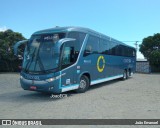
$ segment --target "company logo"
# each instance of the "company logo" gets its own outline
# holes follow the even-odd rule
[[[26,78],[29,79],[39,80],[39,76],[37,76],[25,75]]]
[[[103,72],[103,71],[105,67],[105,61],[104,56],[99,56],[97,62],[97,68],[99,72]],[[100,66],[100,61],[104,62],[103,63],[101,67]]]

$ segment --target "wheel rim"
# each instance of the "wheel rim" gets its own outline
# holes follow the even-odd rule
[[[80,88],[82,89],[86,88],[86,81],[85,80],[81,80],[80,83]]]

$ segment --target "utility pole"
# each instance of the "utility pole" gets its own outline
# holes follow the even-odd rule
[[[138,42],[142,42],[143,41],[121,41],[124,42],[136,42],[134,43],[136,50],[137,52],[139,47],[139,46]]]
[[[138,42],[140,41],[136,41],[134,45],[135,45],[136,49],[137,52],[138,50]]]

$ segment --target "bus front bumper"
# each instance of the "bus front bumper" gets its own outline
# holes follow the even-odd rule
[[[45,80],[37,80],[39,81],[35,80],[29,80],[24,78],[20,78],[20,82],[21,86],[24,90],[36,91],[41,92],[56,93],[61,93],[61,89],[59,89],[59,80],[51,81],[49,82]]]

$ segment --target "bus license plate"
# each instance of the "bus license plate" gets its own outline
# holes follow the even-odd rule
[[[30,86],[30,89],[35,90],[38,88],[35,86]]]

